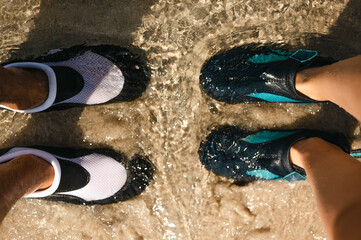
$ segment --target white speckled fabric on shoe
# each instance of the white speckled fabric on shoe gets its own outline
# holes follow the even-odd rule
[[[72,97],[56,104],[69,103],[75,103],[88,104],[86,105],[105,103],[120,94],[124,84],[124,77],[120,69],[109,60],[95,53],[89,52],[85,52],[83,55],[72,58],[66,61],[53,63],[51,62],[44,64],[51,66],[62,66],[69,67],[81,74],[84,80],[84,87],[79,93]]]
[[[79,165],[88,171],[90,175],[90,179],[89,183],[82,188],[76,190],[65,192],[60,192],[57,194],[62,194],[66,195],[75,196],[85,200],[86,201],[92,201],[104,199],[109,197],[113,195],[119,191],[123,187],[125,183],[127,178],[127,174],[124,166],[112,158],[111,157],[95,153],[77,158],[65,158],[55,155],[56,158],[64,160],[73,162]]]

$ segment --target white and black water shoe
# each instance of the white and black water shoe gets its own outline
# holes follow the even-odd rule
[[[140,97],[145,90],[149,82],[149,74],[145,65],[133,54],[126,49],[116,46],[108,45],[88,46],[80,45],[65,49],[50,50],[48,55],[33,58],[29,58],[25,60],[17,60],[7,64],[4,64],[4,68],[13,67],[39,69],[44,71],[48,77],[49,83],[49,89],[48,98],[40,105],[34,108],[25,110],[17,110],[1,105],[0,107],[18,112],[33,113],[48,110],[56,110],[65,109],[71,107],[101,104],[119,101],[130,101]]]
[[[34,192],[26,196],[28,198],[44,198],[49,200],[69,202],[77,204],[105,204],[128,200],[140,194],[146,187],[152,178],[153,172],[152,166],[146,157],[136,155],[131,161],[127,161],[125,156],[119,153],[109,149],[73,149],[61,148],[39,147],[17,147],[15,148],[0,150],[0,163],[9,161],[14,158],[29,154],[37,156],[49,162],[54,167],[55,175],[53,183],[48,189]]]

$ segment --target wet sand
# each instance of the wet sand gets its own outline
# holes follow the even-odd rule
[[[40,200],[21,200],[13,208],[0,227],[0,239],[318,239],[325,239],[325,234],[316,210],[312,192],[307,182],[290,183],[282,182],[258,182],[240,186],[229,180],[210,173],[200,164],[197,153],[200,142],[214,127],[225,124],[235,125],[247,129],[292,129],[305,128],[342,131],[353,140],[353,148],[361,147],[359,124],[343,110],[332,104],[315,104],[310,106],[270,103],[229,105],[212,100],[201,91],[198,79],[202,65],[208,58],[220,51],[244,44],[270,45],[275,44],[292,50],[301,48],[317,50],[323,55],[341,59],[361,53],[360,3],[356,0],[273,1],[267,0],[180,1],[176,0],[142,1],[129,0],[123,1],[106,0],[100,1],[0,0],[0,60],[4,61],[43,53],[50,49],[81,44],[112,44],[127,47],[138,54],[147,62],[151,72],[151,82],[146,92],[136,101],[30,115],[20,114],[1,110],[0,147],[39,145],[89,147],[109,147],[125,153],[129,157],[139,153],[149,156],[156,169],[154,180],[141,196],[126,202],[103,206],[77,206]]]

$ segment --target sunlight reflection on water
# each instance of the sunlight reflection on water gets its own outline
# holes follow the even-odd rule
[[[199,1],[160,0],[139,2],[135,1],[101,1],[78,2],[64,1],[12,1],[0,0],[0,48],[2,60],[42,53],[52,48],[70,46],[81,43],[108,43],[137,49],[144,54],[152,73],[150,85],[141,98],[134,101],[58,112],[43,113],[33,116],[1,111],[1,147],[24,145],[51,145],[89,147],[107,146],[123,152],[130,156],[139,153],[149,155],[156,169],[155,179],[143,194],[135,199],[114,205],[89,207],[35,200],[21,200],[8,215],[0,229],[3,239],[234,239],[324,239],[324,232],[316,212],[311,192],[307,183],[259,182],[240,187],[225,178],[218,177],[204,169],[200,163],[197,153],[200,141],[215,127],[224,124],[235,125],[252,130],[262,128],[332,128],[344,130],[349,120],[344,118],[344,113],[330,105],[295,106],[291,104],[269,104],[265,103],[228,105],[211,99],[202,92],[199,86],[199,74],[203,63],[215,53],[243,44],[255,43],[260,44],[276,43],[281,45],[300,46],[307,45],[310,38],[328,33],[348,1],[317,0],[313,1],[265,1],[261,0]],[[333,120],[326,122],[328,111],[333,111]]]

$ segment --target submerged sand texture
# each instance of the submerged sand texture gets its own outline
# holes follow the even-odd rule
[[[104,206],[80,206],[36,200],[20,200],[8,215],[0,228],[0,239],[283,239],[326,239],[325,234],[316,210],[312,193],[307,182],[292,183],[280,182],[258,182],[242,186],[207,171],[200,163],[197,152],[200,143],[213,127],[225,124],[236,125],[246,129],[289,129],[306,128],[343,131],[352,139],[354,148],[361,147],[359,124],[343,110],[332,104],[315,104],[311,106],[266,103],[229,105],[212,100],[201,91],[198,78],[202,64],[215,53],[244,44],[268,45],[273,44],[294,50],[299,48],[316,49],[323,55],[341,59],[361,53],[361,5],[359,0],[217,0],[206,1],[184,0],[101,0],[78,1],[34,0],[0,0],[0,59],[4,61],[43,53],[50,49],[81,44],[112,44],[127,47],[146,60],[151,71],[151,82],[146,92],[137,101],[29,115],[0,110],[0,148],[16,146],[39,145],[89,147],[109,147],[125,153],[130,157],[138,153],[148,155],[156,169],[154,180],[143,194],[130,201]]]

